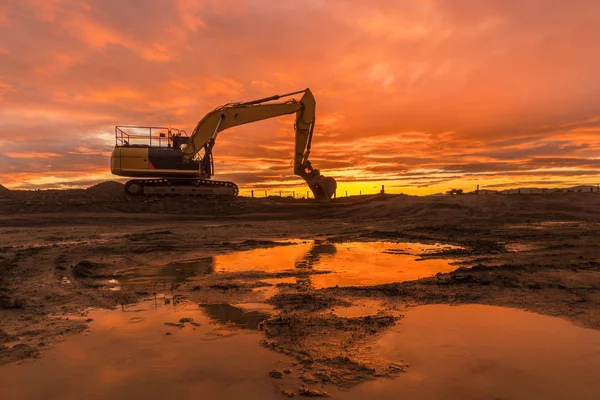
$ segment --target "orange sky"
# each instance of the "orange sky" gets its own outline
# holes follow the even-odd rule
[[[559,186],[600,182],[600,2],[596,0],[385,0],[375,1],[310,0],[296,1],[266,0],[5,0],[0,3],[0,183],[11,188],[84,186],[110,177],[108,158],[114,144],[114,126],[131,124],[171,126],[190,130],[205,113],[224,103],[251,99],[310,87],[317,98],[317,122],[312,156],[313,164],[325,174],[337,178],[340,190],[375,192],[383,182],[391,192],[427,194],[453,187]],[[293,115],[225,131],[220,135],[214,152],[218,179],[233,180],[244,188],[294,187],[297,183],[290,166],[293,143]]]

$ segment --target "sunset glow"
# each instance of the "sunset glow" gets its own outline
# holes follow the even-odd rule
[[[190,132],[199,119],[219,105],[310,88],[317,99],[317,118],[311,158],[314,166],[338,181],[338,194],[377,193],[384,184],[388,192],[418,194],[440,193],[452,188],[559,187],[600,183],[600,2],[593,0],[565,1],[543,0],[517,1],[491,0],[378,0],[365,2],[334,0],[238,0],[7,0],[0,5],[0,183],[12,189],[84,187],[103,180],[119,178],[110,174],[109,159],[114,143],[114,125],[148,125],[177,127]],[[292,174],[293,115],[227,130],[219,135],[214,152],[216,179],[236,181],[245,195],[249,191],[307,191],[303,182]]]

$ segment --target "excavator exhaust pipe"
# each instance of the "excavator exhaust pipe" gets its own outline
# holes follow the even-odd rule
[[[337,187],[337,183],[334,178],[331,177],[319,176],[315,178],[307,181],[308,184],[313,193],[316,200],[319,201],[329,201],[336,191]]]

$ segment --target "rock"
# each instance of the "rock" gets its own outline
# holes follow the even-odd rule
[[[306,373],[308,372],[304,373],[299,377],[305,382],[308,383],[317,383],[320,381],[311,373]]]
[[[313,389],[309,389],[309,388],[304,387],[299,389],[299,393],[301,396],[310,397],[329,397],[329,394],[326,392]]]
[[[282,372],[278,370],[273,370],[269,372],[270,377],[273,378],[279,379],[283,378],[283,372]]]
[[[179,322],[182,324],[186,323],[190,323],[193,322],[193,318],[185,317],[184,318],[180,318]]]
[[[167,322],[165,322],[164,325],[174,327],[183,328],[184,326],[184,324],[182,323],[177,324],[179,323]]]
[[[292,373],[291,369],[286,369],[282,371],[286,374],[290,374]]]
[[[287,389],[281,389],[281,393],[286,396],[290,398],[295,397],[295,393],[291,390]]]

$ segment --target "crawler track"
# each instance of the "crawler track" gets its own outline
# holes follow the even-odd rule
[[[160,179],[148,179],[130,180],[125,185],[125,192],[130,195],[134,196],[151,195],[173,195],[194,196],[207,197],[232,198],[237,196],[239,192],[238,186],[233,182],[199,179],[162,178]]]

